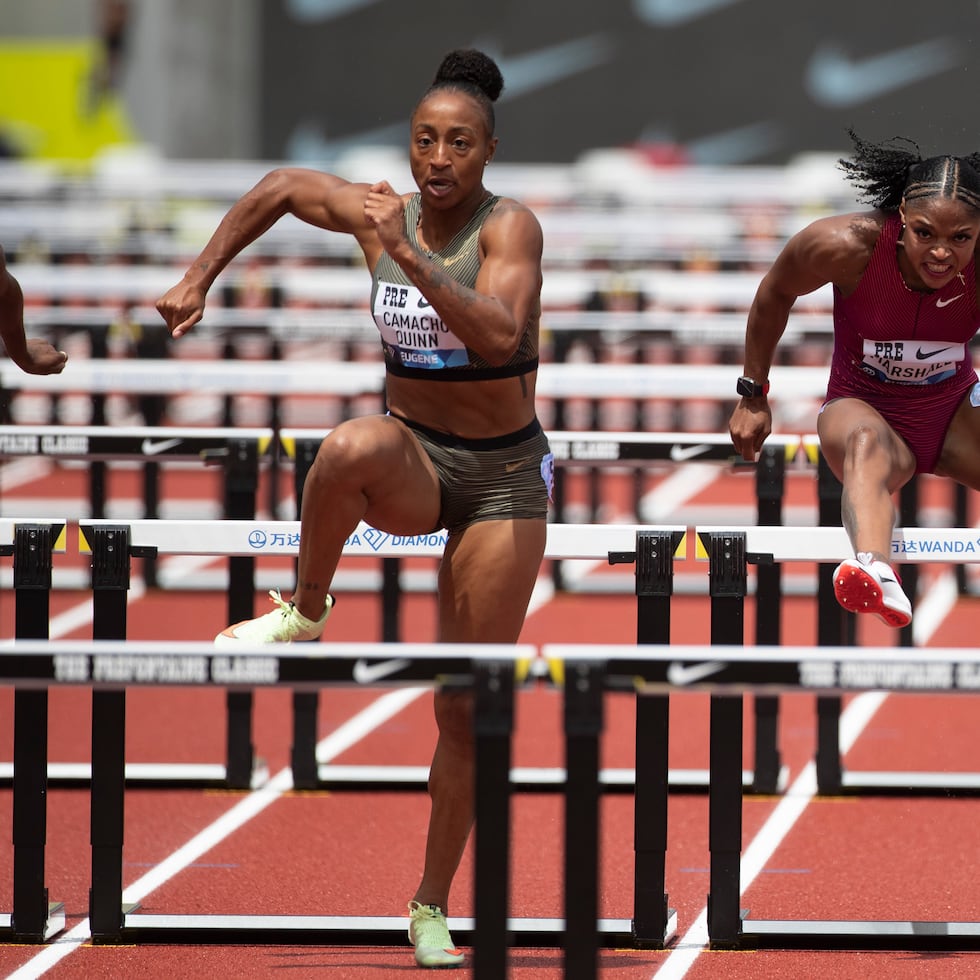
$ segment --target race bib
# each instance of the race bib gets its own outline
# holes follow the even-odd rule
[[[445,368],[466,366],[469,362],[469,355],[463,342],[451,332],[417,287],[379,281],[375,297],[374,318],[389,355],[406,367],[437,370]]]
[[[863,345],[862,370],[880,381],[907,384],[934,384],[953,376],[966,355],[964,344],[938,341],[876,341],[865,339]]]

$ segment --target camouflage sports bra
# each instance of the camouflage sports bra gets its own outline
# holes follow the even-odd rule
[[[516,352],[505,365],[492,365],[457,338],[387,252],[383,252],[374,271],[371,300],[373,316],[380,332],[387,370],[395,376],[429,380],[484,380],[517,376],[531,372],[538,367],[537,343],[530,327],[526,328]],[[500,198],[490,195],[479,207],[470,220],[442,250],[427,255],[460,284],[473,289],[480,269],[479,236],[482,226]],[[406,228],[410,243],[419,248],[417,233],[421,196],[414,193],[405,205]]]

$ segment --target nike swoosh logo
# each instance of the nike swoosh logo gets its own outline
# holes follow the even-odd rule
[[[821,105],[832,107],[854,106],[946,71],[960,64],[963,59],[960,46],[951,38],[938,38],[862,58],[854,58],[839,45],[832,43],[822,44],[813,54],[806,68],[805,85],[812,98]]]
[[[948,345],[925,353],[920,347],[916,353],[916,358],[921,360],[928,359],[949,349]]]
[[[155,441],[150,439],[144,439],[141,445],[141,451],[143,455],[151,456],[160,454],[181,444],[183,440],[179,438]]]
[[[426,300],[424,296],[420,296],[418,302],[418,308],[431,308],[431,303]]]
[[[383,661],[371,664],[362,658],[355,662],[352,674],[354,681],[360,684],[369,684],[383,679],[402,670],[411,663],[406,659],[396,659]]]
[[[506,83],[506,87],[500,98],[500,102],[520,96],[575,75],[612,60],[618,52],[611,35],[598,33],[586,37],[539,49],[519,56],[507,58],[495,56]],[[493,54],[488,45],[482,45],[488,54]]]
[[[638,18],[653,26],[672,27],[701,17],[741,2],[741,0],[633,0],[633,10]]]
[[[516,461],[505,463],[504,467],[505,473],[513,473],[527,464],[528,460],[519,460]]]
[[[966,294],[958,294],[958,295],[948,299],[937,299],[936,304],[936,308],[942,308],[954,302]]]
[[[750,162],[780,149],[785,144],[785,131],[782,125],[773,120],[766,120],[692,139],[686,142],[686,150],[691,160],[699,164],[716,165],[728,165]],[[655,139],[655,134],[651,134],[651,139]]]
[[[672,461],[679,462],[687,461],[700,455],[709,450],[710,446],[706,444],[685,447],[678,445],[673,445],[670,450],[669,456]]]
[[[379,0],[288,0],[287,9],[294,19],[301,22],[309,22],[331,20],[379,2]]]
[[[685,686],[700,681],[717,673],[723,669],[725,665],[720,662],[708,662],[687,666],[678,662],[673,662],[668,665],[666,676],[668,683],[677,686]]]
[[[491,42],[480,42],[481,49],[495,58],[506,81],[506,87],[500,98],[500,103],[524,95],[614,60],[619,53],[613,34],[597,33],[583,38],[543,48],[516,57],[504,58]],[[327,139],[324,135],[322,124],[318,119],[311,118],[298,122],[286,142],[286,154],[289,159],[299,162],[322,161],[324,157],[332,157],[349,149],[361,149],[365,143],[401,147],[404,142],[404,122],[399,122],[361,131],[345,137]],[[297,7],[317,12],[316,16],[324,19],[376,0],[292,0]]]

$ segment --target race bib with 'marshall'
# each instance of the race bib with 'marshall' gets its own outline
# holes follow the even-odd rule
[[[945,343],[941,341],[878,341],[865,339],[863,345],[862,371],[881,381],[908,384],[934,384],[947,379],[955,374],[959,365],[965,358],[965,345],[961,343]]]

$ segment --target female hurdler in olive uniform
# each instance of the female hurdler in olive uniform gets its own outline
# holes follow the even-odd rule
[[[517,642],[543,554],[553,461],[534,409],[541,282],[542,234],[536,217],[518,201],[492,196],[483,186],[484,171],[496,149],[493,104],[504,84],[495,62],[477,51],[449,54],[411,116],[410,162],[418,193],[399,195],[384,181],[371,186],[304,169],[280,169],[268,175],[232,207],[197,260],[157,306],[177,338],[202,318],[206,291],[230,260],[287,213],[325,229],[356,237],[372,277],[372,310],[381,334],[386,367],[387,415],[344,421],[325,438],[304,486],[297,584],[291,599],[264,616],[226,628],[217,643],[294,641],[319,637],[332,604],[328,590],[346,540],[361,520],[392,534],[417,535],[445,526],[449,535],[438,577],[438,640],[453,643]],[[420,966],[455,966],[464,962],[445,925],[449,891],[473,821],[473,755],[470,696],[442,692],[434,700],[439,736],[430,771],[431,812],[423,876],[412,902],[409,932]]]

